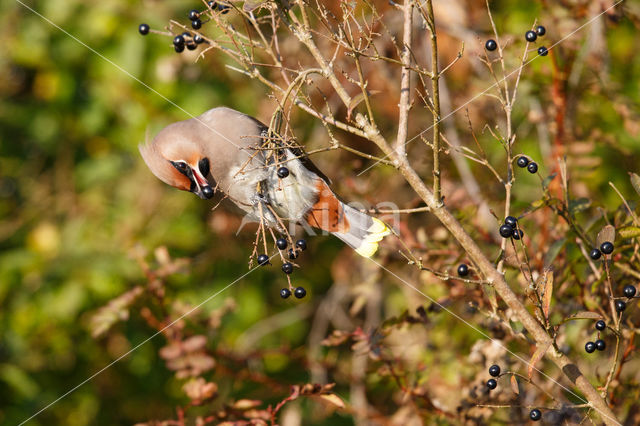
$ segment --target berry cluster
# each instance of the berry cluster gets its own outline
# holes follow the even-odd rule
[[[185,51],[185,47],[189,50],[194,50],[201,44],[207,41],[199,34],[192,34],[187,31],[174,36],[173,42],[174,50],[178,53]],[[214,1],[209,1],[207,2],[209,9],[202,11],[200,11],[193,9],[188,13],[188,17],[191,23],[191,27],[195,30],[201,29],[203,24],[207,22],[202,20],[201,18],[205,12],[209,10],[218,12],[222,14],[228,13],[230,9],[229,5],[218,3]],[[145,23],[141,23],[138,28],[139,33],[144,36],[151,32],[150,26]]]
[[[546,27],[539,25],[541,26],[536,27],[535,31],[531,30],[525,33],[525,38],[528,43],[536,42],[537,38],[546,35]],[[540,56],[545,56],[548,54],[548,50],[545,46],[541,46],[536,50]]]
[[[493,377],[499,377],[501,372],[501,370],[500,366],[493,364],[489,369],[489,375]],[[493,378],[490,378],[486,383],[487,388],[490,390],[496,389],[497,385],[497,380]]]
[[[499,231],[500,235],[504,238],[512,238],[516,240],[520,240],[524,235],[523,231],[518,227],[517,222],[517,218],[508,215],[505,219],[504,225],[500,226]]]
[[[589,341],[585,344],[585,351],[588,353],[592,353],[596,350],[603,351],[606,349],[606,342],[600,338],[600,332],[606,330],[606,323],[602,320],[598,320],[595,325],[595,327],[598,332],[598,338],[595,342]]]
[[[533,174],[537,173],[538,169],[538,166],[536,162],[532,161],[530,161],[527,157],[521,156],[517,158],[517,164],[520,168],[524,168],[526,167],[529,172],[529,173]]]
[[[501,370],[500,366],[494,364],[490,367],[488,371],[490,376],[495,377],[490,379],[486,383],[487,388],[491,391],[497,387],[497,380],[493,378],[499,378],[500,374],[501,374]],[[536,408],[530,411],[530,419],[533,421],[538,421],[542,418],[542,414],[540,410]]]
[[[613,243],[607,241],[602,243],[599,249],[597,248],[593,248],[590,253],[590,255],[591,259],[596,260],[600,259],[601,255],[604,253],[605,255],[609,255],[614,251],[614,247]]]
[[[546,29],[543,25],[538,25],[535,30],[530,30],[525,33],[525,39],[528,43],[532,43],[536,41],[538,37],[543,37],[546,33]],[[492,39],[488,39],[485,44],[485,49],[488,51],[494,51],[497,49],[498,45],[496,41]],[[541,46],[537,49],[537,53],[541,56],[547,56],[548,50],[545,46]]]
[[[613,243],[608,241],[604,241],[600,246],[600,248],[594,248],[590,251],[589,255],[591,259],[596,260],[600,259],[604,253],[605,257],[612,254],[615,248]],[[635,297],[636,293],[636,288],[632,285],[625,285],[623,288],[623,294],[625,298],[631,299]],[[614,303],[615,310],[619,313],[621,313],[625,310],[627,305],[625,301],[617,299]]]
[[[303,287],[299,286],[292,291],[291,291],[293,287],[289,283],[289,288],[282,288],[279,295],[285,300],[293,294],[296,298],[301,299],[305,297],[307,293]],[[304,251],[307,247],[307,242],[303,239],[298,239],[295,244],[295,248],[289,248],[288,255],[290,260],[293,260],[297,258],[300,252]],[[276,240],[276,246],[278,250],[283,251],[287,249],[289,245],[286,238],[280,238]],[[295,266],[290,262],[283,262],[281,269],[288,277],[293,271]],[[260,266],[270,265],[269,256],[265,254],[259,254],[257,257],[257,261]]]

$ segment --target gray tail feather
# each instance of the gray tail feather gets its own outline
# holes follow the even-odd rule
[[[355,250],[361,256],[369,258],[377,251],[379,241],[392,232],[388,226],[378,219],[370,216],[351,207],[343,203],[342,205],[345,216],[349,224],[349,229],[347,233],[333,232],[333,234]]]

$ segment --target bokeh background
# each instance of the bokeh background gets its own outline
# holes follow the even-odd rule
[[[167,299],[192,307],[246,272],[255,227],[236,233],[241,218],[228,203],[211,212],[212,204],[166,186],[151,175],[138,154],[136,146],[170,122],[188,118],[174,103],[195,116],[214,106],[227,105],[267,121],[274,106],[263,87],[223,67],[227,60],[213,52],[196,62],[197,53],[174,54],[169,37],[138,35],[138,23],[145,22],[157,30],[173,18],[186,22],[187,11],[202,4],[182,1],[68,0],[24,1],[62,29],[65,33],[15,1],[0,1],[0,315],[0,424],[17,424],[156,332],[138,314],[139,306],[131,307],[130,317],[99,338],[93,338],[90,317],[107,302],[147,280],[139,259],[160,263],[162,246],[172,258],[187,258],[189,265],[166,278]],[[213,376],[219,387],[219,403],[248,397],[274,404],[288,394],[288,385],[309,382],[314,375],[307,354],[316,312],[329,293],[349,293],[360,284],[356,297],[341,299],[347,310],[355,303],[365,306],[372,292],[381,299],[382,320],[425,303],[392,278],[360,262],[332,236],[311,239],[294,280],[310,293],[305,300],[280,300],[278,293],[285,281],[277,267],[254,272],[200,308],[206,314],[232,305],[209,342],[221,352],[246,351],[247,332],[253,349],[262,351],[257,359],[230,361]],[[626,194],[633,194],[626,171],[639,171],[640,62],[638,29],[632,18],[611,13],[567,42],[567,49],[585,57],[580,72],[571,83],[571,94],[579,99],[572,114],[575,145],[567,149],[579,194],[594,196],[595,205],[615,209],[620,201],[607,184],[611,180]],[[157,353],[167,342],[159,335],[31,421],[30,424],[100,425],[127,424],[175,416],[176,407],[186,402],[181,383]],[[493,83],[476,58],[490,29],[482,1],[436,2],[436,18],[441,14],[443,57],[453,57],[459,48],[456,30],[471,33],[464,60],[447,75],[453,105],[458,105]],[[424,330],[410,334],[420,348],[420,363],[435,367],[422,372],[421,381],[452,391],[461,380],[472,381],[477,368],[465,358],[480,336],[443,313],[432,316],[427,340]],[[404,208],[415,199],[390,168],[379,167],[357,178],[356,173],[371,163],[344,152],[331,152],[314,157],[345,199],[367,202],[392,201]],[[525,73],[517,117],[520,148],[539,159],[543,170],[554,168],[553,142],[542,143],[534,111],[544,111],[551,100],[552,71],[548,64],[538,60]],[[590,17],[589,4],[564,8],[552,1],[491,1],[499,31],[519,37],[537,16],[555,39]],[[305,400],[300,405],[306,424],[354,424],[350,414],[323,411]],[[322,127],[300,114],[295,132],[311,148],[327,144]],[[425,213],[406,220],[410,228],[442,244],[446,238]],[[494,100],[484,98],[468,107],[479,129],[495,115]],[[539,181],[527,176],[515,195],[515,205],[523,208],[535,199]],[[338,394],[349,400],[349,379],[335,352],[328,380],[341,382]],[[394,384],[371,376],[372,399],[383,408]],[[271,381],[260,385],[234,377],[237,370],[258,371]],[[431,278],[430,295],[445,298],[449,286]],[[487,145],[489,157],[498,161],[504,155],[499,144]],[[460,219],[472,221],[475,209],[461,204]],[[489,181],[491,175],[472,164],[480,182]],[[457,174],[451,167],[448,186],[455,195]],[[451,308],[463,312],[467,303],[458,299]],[[361,310],[355,309],[354,323],[363,323]],[[379,111],[393,125],[393,114]],[[464,115],[457,124],[465,134]],[[319,339],[330,333],[321,327]],[[514,65],[520,51],[513,50]]]

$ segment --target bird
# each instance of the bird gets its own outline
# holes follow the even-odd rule
[[[164,128],[151,140],[139,145],[139,152],[151,172],[162,181],[175,188],[193,193],[202,199],[211,199],[216,191],[220,191],[245,213],[249,221],[262,221],[271,228],[281,229],[283,221],[309,226],[331,233],[355,250],[359,255],[369,258],[377,251],[379,242],[392,231],[384,222],[350,206],[337,197],[330,187],[330,181],[311,161],[301,149],[276,138],[269,138],[269,128],[257,119],[228,107],[221,106],[208,110],[199,116],[170,124]]]

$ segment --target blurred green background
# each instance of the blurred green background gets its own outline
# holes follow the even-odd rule
[[[183,112],[114,66],[111,61],[195,116],[216,105],[226,104],[250,114],[259,114],[256,97],[265,93],[262,87],[224,69],[215,53],[195,64],[195,55],[175,55],[167,37],[138,35],[137,26],[141,21],[160,29],[172,18],[182,17],[199,2],[103,0],[95,3],[72,0],[31,1],[27,4],[99,53],[95,53],[15,1],[3,0],[0,4],[0,280],[0,424],[18,424],[154,332],[136,314],[112,337],[92,339],[87,315],[130,288],[146,281],[131,252],[167,245],[171,255],[191,258],[190,273],[171,276],[168,286],[173,298],[195,305],[246,272],[253,235],[250,231],[235,236],[238,219],[224,208],[211,215],[210,206],[190,194],[171,189],[152,176],[138,155],[137,145],[169,122],[187,118]],[[164,341],[159,336],[37,417],[31,424],[126,424],[173,415],[175,406],[183,399],[180,387],[157,354]],[[627,190],[626,170],[637,169],[638,154],[637,129],[629,129],[638,113],[640,70],[637,31],[630,23],[623,23],[609,36],[610,75],[615,92],[590,91],[579,120],[585,120],[585,138],[595,127],[605,129],[603,144],[588,156],[601,160],[584,166],[582,176],[591,190],[604,190],[610,178]],[[216,339],[230,342],[258,320],[285,309],[277,294],[284,281],[277,271],[258,271],[206,305],[206,310],[221,306],[229,296],[240,308],[231,314]],[[342,246],[335,239],[325,238],[314,243],[298,281],[310,292],[308,303],[315,304],[333,281],[328,267]],[[504,31],[517,31],[545,8],[535,2],[495,2],[496,19]],[[304,343],[310,325],[301,320],[260,342],[265,346],[279,346],[284,339],[292,348]],[[275,355],[270,371],[284,383],[304,382],[308,377],[303,366],[292,366]],[[522,92],[535,95],[550,81],[543,71],[527,81]],[[635,104],[627,119],[605,99],[624,97],[620,105]],[[453,333],[472,340],[478,337],[463,328],[456,331],[444,329],[445,342]],[[401,311],[405,303],[398,292],[388,300]],[[235,388],[236,395],[251,397],[252,389]],[[534,140],[525,138],[522,146],[535,146]],[[453,89],[465,80],[452,78]],[[615,197],[608,190],[605,198],[614,203]],[[446,368],[456,371],[460,367],[447,363]],[[518,111],[523,122],[527,111]],[[492,155],[501,156],[499,146]]]

